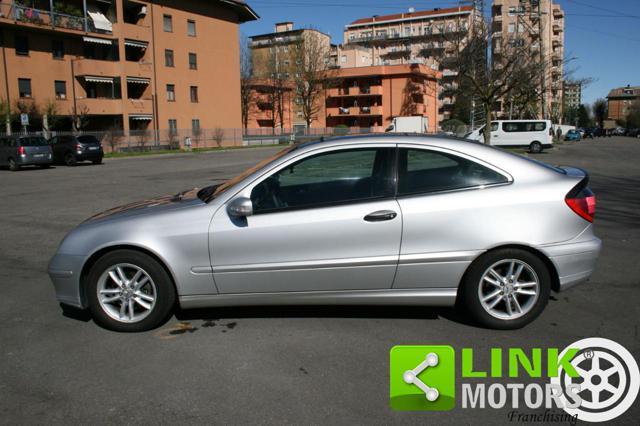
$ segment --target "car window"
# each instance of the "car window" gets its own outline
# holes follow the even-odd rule
[[[393,181],[392,174],[394,148],[362,148],[358,149],[335,151],[308,157],[273,174],[254,187],[251,196],[255,213],[294,208],[303,208],[384,197],[393,195]]]
[[[546,126],[546,122],[504,122],[502,127],[504,132],[524,132],[541,131],[545,130]]]
[[[25,137],[20,139],[20,142],[21,146],[43,146],[47,145],[47,140],[43,137]]]
[[[399,153],[399,159],[398,194],[402,195],[420,193],[426,193],[504,183],[508,181],[506,177],[495,171],[470,160],[436,151],[402,148]]]
[[[81,136],[78,136],[77,139],[80,143],[93,144],[98,144],[100,143],[98,139],[95,136],[91,135],[85,135]]]

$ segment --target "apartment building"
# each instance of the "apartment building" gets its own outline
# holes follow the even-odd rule
[[[532,54],[540,54],[546,69],[542,91],[542,98],[540,102],[539,115],[559,121],[562,116],[563,92],[564,24],[564,13],[560,5],[550,0],[494,0],[491,11],[492,19],[492,25],[491,29],[494,40],[505,40],[510,43],[522,43],[526,46],[530,46]],[[503,102],[501,112],[497,115],[505,115],[506,103]]]
[[[331,39],[329,35],[315,29],[305,28],[294,29],[294,22],[287,21],[275,24],[274,32],[249,37],[253,68],[253,74],[257,80],[258,89],[255,95],[268,113],[274,106],[264,102],[265,94],[275,89],[265,86],[274,75],[285,81],[291,81],[294,77],[294,51],[304,38],[314,38],[328,56],[331,51]],[[300,100],[293,94],[292,99],[290,127],[307,127],[302,111]],[[265,118],[253,124],[263,123],[263,127],[270,127],[274,124]]]
[[[257,19],[255,12],[242,0],[211,2],[199,0],[172,1],[94,0],[59,0],[54,3],[48,0],[17,2],[0,0],[0,28],[3,68],[1,72],[0,97],[14,109],[55,113],[70,130],[72,120],[87,130],[103,130],[107,128],[165,130],[212,128],[241,128],[238,27],[240,23]]]
[[[395,65],[380,65],[365,67],[341,68],[333,78],[337,83],[328,89],[326,93],[325,123],[327,127],[345,126],[349,127],[370,128],[372,132],[382,132],[396,116],[408,116],[419,115],[427,118],[429,131],[433,132],[437,131],[439,122],[438,105],[438,81],[441,77],[441,72],[420,64],[399,64]]]
[[[612,89],[607,96],[608,104],[608,118],[611,120],[625,120],[633,105],[640,103],[640,86],[634,86],[626,85],[628,86]]]
[[[356,46],[369,50],[372,65],[422,64],[441,71],[442,77],[439,112],[440,120],[449,119],[455,102],[455,94],[457,74],[451,62],[454,52],[455,41],[462,39],[464,34],[469,32],[475,19],[480,18],[472,6],[460,6],[451,8],[438,8],[431,10],[416,11],[412,8],[406,13],[379,16],[377,15],[356,20],[346,26],[344,32],[344,47]],[[348,57],[339,59],[349,64]]]
[[[578,82],[574,83],[567,81],[563,83],[564,109],[574,109],[579,107],[582,103],[581,94],[582,88],[582,84]]]

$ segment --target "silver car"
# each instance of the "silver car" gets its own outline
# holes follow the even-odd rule
[[[478,143],[451,138],[389,135],[361,137],[346,137],[291,146],[223,184],[115,208],[92,217],[65,236],[48,269],[60,303],[89,309],[99,325],[118,331],[148,330],[165,322],[176,304],[183,308],[241,305],[339,304],[458,306],[482,326],[505,329],[519,328],[536,318],[546,306],[551,290],[560,291],[589,279],[602,244],[593,232],[595,197],[588,187],[588,176],[583,170],[567,167],[557,168]]]

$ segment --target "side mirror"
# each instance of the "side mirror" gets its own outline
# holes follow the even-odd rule
[[[252,202],[249,198],[245,197],[239,197],[232,200],[228,205],[227,210],[229,215],[233,217],[242,217],[251,216],[253,213],[253,207]]]

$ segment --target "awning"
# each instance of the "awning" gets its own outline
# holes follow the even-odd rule
[[[127,77],[126,79],[127,83],[144,84],[150,84],[150,79],[148,78],[131,77]]]
[[[98,11],[94,12],[88,11],[87,13],[92,20],[95,28],[101,30],[111,32],[112,30],[112,24],[102,13]]]
[[[88,82],[102,83],[113,84],[114,82],[114,78],[110,77],[92,76],[84,76],[84,80]]]
[[[128,117],[132,120],[147,121],[151,121],[152,119],[152,115],[150,114],[132,114]]]
[[[83,40],[86,42],[101,44],[106,45],[111,45],[113,44],[113,40],[106,39],[93,37],[85,36],[84,35]]]
[[[124,43],[126,47],[127,46],[142,48],[147,48],[148,46],[148,42],[125,39]]]

